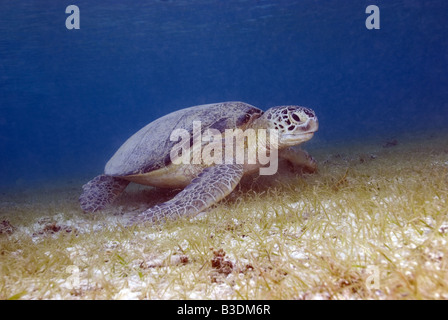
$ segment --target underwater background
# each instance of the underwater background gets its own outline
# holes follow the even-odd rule
[[[400,134],[424,131],[443,132],[448,122],[448,2],[444,0],[360,1],[292,0],[150,1],[10,1],[0,0],[0,186],[9,188],[67,179],[87,180],[103,171],[105,163],[129,136],[148,123],[172,111],[199,104],[240,100],[265,110],[276,105],[297,104],[313,108],[319,117],[320,129],[310,144],[351,142],[378,137],[390,138]],[[365,25],[367,5],[381,8],[380,30],[368,30]],[[73,4],[80,8],[80,30],[68,30],[65,25],[67,6]]]

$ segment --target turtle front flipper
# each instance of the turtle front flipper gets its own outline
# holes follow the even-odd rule
[[[86,212],[94,212],[102,209],[108,204],[112,203],[116,199],[119,194],[121,194],[130,182],[126,180],[120,178],[104,175],[99,175],[84,185],[83,186],[83,192],[79,199],[82,210]]]
[[[187,215],[195,215],[221,200],[233,191],[243,176],[243,166],[230,164],[228,165],[223,164],[207,168],[194,179],[191,182],[186,188],[179,193],[171,200],[159,205],[157,205],[139,214],[131,219],[131,225],[148,221],[155,222],[166,218],[173,219]]]
[[[296,169],[310,173],[313,173],[317,171],[317,163],[315,159],[305,151],[299,148],[290,147],[280,150],[279,155],[282,158],[288,161]]]

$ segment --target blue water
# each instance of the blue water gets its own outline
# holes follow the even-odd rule
[[[314,108],[319,117],[320,128],[315,141],[352,140],[424,129],[442,130],[448,122],[448,0],[350,0],[294,0],[126,1],[66,1],[30,0],[12,1],[0,0],[0,185],[6,186],[55,179],[93,176],[101,172],[106,161],[130,135],[151,121],[171,111],[198,104],[235,100],[240,100],[264,109],[277,105],[297,104]],[[367,30],[365,8],[371,4],[378,5],[381,11],[380,30]],[[80,9],[80,30],[67,30],[65,7],[75,3]]]

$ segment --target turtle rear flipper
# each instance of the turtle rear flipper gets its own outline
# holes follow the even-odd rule
[[[159,205],[157,205],[139,214],[132,218],[130,224],[135,224],[149,221],[154,222],[168,218],[174,219],[181,216],[190,215],[194,215],[202,211],[221,200],[233,191],[243,176],[243,165],[226,165],[224,164],[206,168],[197,178],[193,179],[189,185],[171,200]]]
[[[94,212],[103,209],[107,205],[111,203],[116,199],[119,194],[121,194],[130,182],[126,180],[120,178],[104,175],[99,175],[84,185],[83,186],[83,192],[79,199],[82,210],[86,212]]]

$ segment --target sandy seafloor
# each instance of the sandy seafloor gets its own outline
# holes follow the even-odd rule
[[[127,228],[123,226],[129,216],[169,197],[173,194],[142,187],[131,187],[114,205],[100,213],[86,215],[79,208],[78,199],[83,181],[78,178],[31,187],[2,188],[0,196],[0,299],[421,299],[448,299],[448,202],[448,136],[436,133],[380,139],[346,145],[314,146],[311,152],[319,162],[319,174],[303,176],[287,174],[287,185],[260,187],[267,180],[257,180],[256,187],[245,187],[233,193],[227,201],[194,218],[170,222],[166,225]]]

